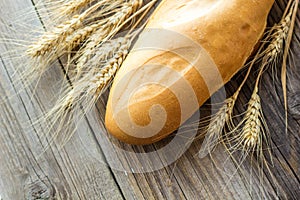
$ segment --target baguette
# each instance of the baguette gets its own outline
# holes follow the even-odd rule
[[[233,77],[239,71],[253,51],[256,45],[262,36],[265,29],[268,14],[275,0],[231,0],[227,1],[213,0],[177,0],[163,0],[149,20],[145,29],[141,34],[116,76],[109,95],[105,119],[105,124],[109,133],[126,143],[142,145],[156,142],[164,138],[173,132],[184,122],[193,115],[206,100]]]

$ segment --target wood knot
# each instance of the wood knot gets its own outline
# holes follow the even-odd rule
[[[25,197],[26,199],[35,200],[49,199],[53,199],[54,193],[54,191],[52,191],[51,186],[47,186],[44,182],[40,180],[37,180],[35,181],[25,185]]]

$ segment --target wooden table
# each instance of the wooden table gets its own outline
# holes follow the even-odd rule
[[[191,145],[177,161],[154,172],[136,173],[129,173],[143,165],[136,156],[127,157],[122,154],[122,150],[137,152],[153,152],[168,142],[163,141],[156,144],[143,147],[139,147],[123,144],[114,139],[110,138],[117,147],[112,151],[101,137],[106,137],[106,132],[102,125],[90,116],[86,116],[81,123],[79,129],[63,148],[54,143],[47,148],[47,140],[43,137],[48,129],[44,126],[30,124],[39,116],[51,107],[54,103],[60,88],[58,83],[62,80],[63,72],[59,63],[46,73],[37,88],[29,88],[21,90],[13,83],[15,66],[22,64],[22,56],[14,54],[13,44],[9,45],[8,37],[20,40],[26,38],[25,32],[31,29],[42,28],[45,24],[39,13],[44,9],[43,3],[38,3],[34,0],[0,0],[0,38],[6,38],[6,42],[0,43],[0,139],[0,200],[31,199],[180,199],[273,199],[277,196],[281,199],[300,199],[300,193],[300,91],[300,68],[299,45],[300,39],[299,12],[296,24],[295,36],[292,43],[290,54],[288,86],[289,108],[288,119],[289,123],[288,134],[285,136],[284,110],[281,87],[279,81],[273,80],[271,71],[266,73],[263,78],[260,92],[265,116],[269,126],[273,144],[273,166],[270,166],[271,175],[265,170],[261,172],[251,165],[250,159],[246,159],[243,165],[243,173],[236,170],[238,164],[232,161],[221,145],[217,147],[212,156],[201,159],[197,157],[202,140],[194,140]],[[255,74],[253,74],[248,81],[238,102],[238,111],[243,111],[254,82]],[[269,20],[270,24],[279,21],[286,1],[278,0],[272,11]],[[240,82],[244,73],[239,73],[226,88],[230,95]],[[99,102],[99,108],[100,116],[104,116],[104,103]],[[121,170],[114,165],[114,158],[125,168]],[[157,155],[158,162],[163,161],[163,157]],[[174,151],[180,151],[182,147],[175,147]],[[37,95],[32,96],[33,89]],[[275,77],[281,77],[279,72]]]

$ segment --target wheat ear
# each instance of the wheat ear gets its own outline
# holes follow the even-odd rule
[[[33,57],[36,57],[44,55],[55,48],[61,42],[76,29],[81,25],[82,19],[79,15],[76,15],[70,20],[54,28],[54,30],[45,34],[34,44],[29,46],[28,51],[27,49],[27,54]]]
[[[113,36],[112,32],[116,33],[116,30],[119,30],[122,26],[123,22],[125,22],[130,16],[132,14],[141,6],[143,2],[140,0],[133,0],[128,2],[127,2],[121,7],[119,11],[107,19],[106,18],[105,24],[92,35],[86,44],[79,53],[80,55],[78,60],[77,69],[81,69],[83,65],[87,62],[91,55],[93,55],[95,51],[95,47],[100,44],[104,42]]]
[[[46,54],[51,52],[60,53],[59,48],[60,46],[64,46],[66,38],[70,35],[72,34],[79,28],[83,25],[82,23],[84,19],[96,10],[101,6],[101,3],[97,3],[88,9],[83,13],[82,14],[73,16],[71,19],[57,26],[51,31],[47,32],[34,44],[29,46],[27,52],[28,55],[34,58],[37,57],[42,56]]]
[[[262,47],[261,47],[256,54],[255,58],[253,60],[250,65],[247,73],[243,81],[239,87],[233,95],[229,98],[225,100],[224,105],[216,114],[212,119],[210,124],[206,132],[207,137],[209,141],[213,140],[210,138],[215,138],[213,142],[209,142],[214,144],[217,143],[216,139],[221,137],[222,132],[224,128],[225,124],[227,124],[230,131],[234,130],[234,125],[232,121],[232,114],[235,102],[241,90],[250,74],[251,71],[256,60],[258,60],[261,55]],[[273,25],[275,26],[271,29],[275,31],[268,37],[271,38],[271,42],[263,53],[263,57],[262,62],[266,64],[272,64],[276,60],[278,56],[282,51],[283,46],[284,42],[287,37],[291,20],[291,12],[282,19],[278,25]],[[255,96],[255,91],[249,103],[250,104],[254,102],[253,99],[256,99],[253,97],[259,98],[259,96]],[[204,148],[206,144],[205,139],[204,144]]]
[[[226,123],[228,123],[231,115],[232,115],[233,108],[236,100],[237,95],[233,95],[232,97],[228,98],[224,101],[224,104],[219,110],[212,118],[204,134],[205,134],[205,138],[202,144],[201,149],[199,152],[199,157],[203,159],[206,155],[211,153],[216,146],[220,141],[222,137],[222,133],[224,129]]]
[[[251,147],[253,148],[257,146],[261,146],[262,141],[261,140],[261,134],[263,135],[266,133],[262,130],[267,130],[267,128],[263,115],[260,100],[258,93],[258,87],[260,79],[266,67],[270,65],[274,65],[274,63],[282,52],[284,43],[288,36],[289,30],[290,32],[291,21],[293,6],[286,8],[291,10],[285,14],[279,24],[275,24],[272,29],[273,31],[270,36],[271,40],[264,53],[265,53],[262,59],[262,65],[259,73],[256,82],[252,96],[249,102],[249,105],[244,118],[242,121],[244,124],[241,135],[243,135],[244,147]]]
[[[269,37],[271,37],[271,41],[269,46],[267,47],[266,51],[265,62],[272,64],[278,57],[281,53],[282,53],[283,49],[284,42],[287,38],[289,30],[290,30],[291,20],[292,13],[290,12],[286,17],[281,20],[279,24],[274,26],[273,29],[274,29],[274,33]]]
[[[89,60],[85,63],[83,67],[82,68],[86,71],[82,71],[85,73],[89,71],[91,69],[96,69],[98,70],[102,64],[114,55],[124,45],[129,38],[128,36],[124,36],[126,37],[121,37],[111,40],[108,41],[103,44],[100,44],[95,47],[95,51],[93,55],[91,55]],[[80,72],[79,75],[81,75]]]
[[[262,51],[262,47],[260,47],[253,60],[251,61],[246,74],[243,80],[243,81],[233,95],[225,100],[224,104],[214,116],[211,120],[207,128],[204,133],[205,134],[205,138],[202,144],[199,157],[203,158],[204,157],[211,152],[218,143],[218,142],[222,142],[222,133],[224,130],[226,124],[230,132],[235,129],[232,117],[233,117],[233,111],[235,104],[240,92],[247,80],[249,76],[254,65],[259,58],[260,56],[260,52]]]
[[[47,0],[49,1],[45,3],[47,7],[48,12],[47,13],[51,24],[57,24],[67,20],[71,17],[76,14],[80,14],[82,12],[87,8],[93,4],[96,0],[67,0],[69,1],[63,0]]]
[[[101,28],[101,26],[105,25],[105,21],[103,20],[102,20],[90,25],[88,25],[86,26],[81,29],[78,30],[68,37],[66,38],[65,47],[64,47],[68,52],[70,51],[79,45],[83,42],[91,35],[100,28]]]
[[[214,149],[218,142],[223,142],[228,140],[227,136],[237,129],[234,124],[232,119],[233,115],[233,109],[236,101],[240,92],[247,80],[256,61],[261,57],[261,53],[263,50],[263,44],[257,52],[255,56],[251,62],[243,81],[233,95],[225,100],[224,104],[211,120],[210,123],[205,131],[205,138],[202,144],[199,157],[204,157]],[[272,55],[275,55],[274,47],[278,47],[275,45],[269,45],[265,51],[262,54],[265,60]],[[222,134],[224,130],[226,124],[229,129],[229,133],[225,132],[224,137],[226,137],[222,139]],[[280,43],[280,39],[273,40]],[[275,32],[273,35],[280,35]],[[271,57],[269,60],[271,61]]]
[[[263,117],[261,105],[260,98],[258,94],[258,89],[256,86],[249,102],[245,117],[245,122],[241,132],[242,137],[242,141],[245,149],[249,148],[254,149],[261,146],[262,140],[263,126]]]
[[[255,151],[258,155],[262,156],[262,143],[264,138],[267,142],[268,131],[266,123],[263,114],[260,99],[258,92],[258,86],[255,87],[250,100],[245,114],[243,119],[237,127],[230,133],[232,136],[226,139],[226,143],[231,145],[228,151],[233,152],[237,150],[242,150],[247,154],[251,151]]]
[[[287,114],[288,110],[287,101],[287,92],[286,75],[287,67],[286,65],[288,53],[293,33],[296,16],[299,3],[299,0],[290,0],[285,10],[283,17],[279,23],[273,27],[273,33],[271,36],[271,43],[266,50],[267,54],[266,55],[263,62],[267,63],[267,64],[272,66],[276,70],[275,65],[277,67],[279,55],[283,55],[282,59],[281,72],[281,83],[283,91],[285,114],[286,134],[287,132],[288,123]]]
[[[121,66],[128,53],[128,44],[125,44],[120,50],[108,64],[100,70],[100,72],[93,78],[95,79],[90,80],[90,84],[95,86],[94,87],[89,87],[88,92],[89,93],[94,93],[97,97],[100,96],[107,87],[114,77]]]
[[[109,60],[104,63],[100,62],[98,67],[92,69],[82,77],[74,82],[72,87],[66,88],[62,97],[57,101],[55,105],[47,114],[43,119],[42,124],[46,123],[51,122],[51,126],[48,127],[48,132],[50,133],[54,126],[54,124],[58,124],[58,128],[52,137],[56,137],[59,133],[64,127],[71,128],[71,123],[73,118],[80,119],[82,118],[83,114],[87,113],[97,101],[99,97],[105,90],[122,64],[129,51],[133,37],[134,36],[129,36],[122,38],[123,40],[122,44],[120,47]],[[64,131],[66,140],[68,140],[75,130]],[[63,141],[64,144],[67,141]]]

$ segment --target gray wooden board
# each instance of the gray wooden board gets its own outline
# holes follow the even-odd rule
[[[300,198],[299,165],[300,88],[299,83],[300,72],[299,47],[299,14],[292,44],[289,75],[289,133],[285,135],[284,113],[281,87],[280,83],[272,78],[275,74],[267,73],[263,76],[260,93],[262,98],[264,112],[272,135],[274,164],[271,168],[272,176],[264,169],[262,181],[258,170],[251,165],[250,159],[245,160],[243,166],[243,173],[236,171],[237,165],[229,156],[221,145],[217,147],[212,156],[201,159],[197,157],[202,141],[196,139],[177,161],[153,172],[137,173],[124,172],[148,167],[142,162],[137,154],[127,155],[123,152],[154,152],[154,157],[158,163],[166,163],[166,156],[155,152],[168,143],[170,139],[165,140],[152,145],[141,147],[126,145],[109,136],[106,132],[102,121],[105,111],[105,97],[99,101],[97,112],[91,112],[80,123],[78,130],[66,145],[62,148],[54,144],[45,150],[48,141],[43,137],[48,129],[43,126],[31,124],[36,118],[47,111],[54,103],[60,89],[59,84],[69,84],[62,81],[64,74],[58,62],[46,73],[35,91],[36,95],[32,96],[33,87],[21,90],[13,83],[15,67],[26,61],[21,57],[16,56],[11,45],[6,42],[0,42],[0,91],[1,95],[0,114],[0,199],[141,199],[274,199],[278,193],[281,199],[296,199]],[[21,33],[22,28],[29,29],[33,27],[43,29],[41,21],[47,26],[46,19],[41,13],[47,7],[41,2],[27,0],[0,0],[0,38],[16,38],[23,41],[27,36]],[[237,111],[243,112],[252,89],[255,73],[248,81],[238,102]],[[284,1],[279,1],[274,7],[269,20],[270,24],[279,21],[282,9],[285,5]],[[241,81],[244,73],[240,72],[226,87],[231,94]],[[182,147],[174,147],[174,151],[180,152]],[[6,96],[11,97],[3,102]],[[117,169],[119,164],[123,170]],[[108,148],[114,143],[113,149]],[[202,112],[206,112],[205,105]]]

